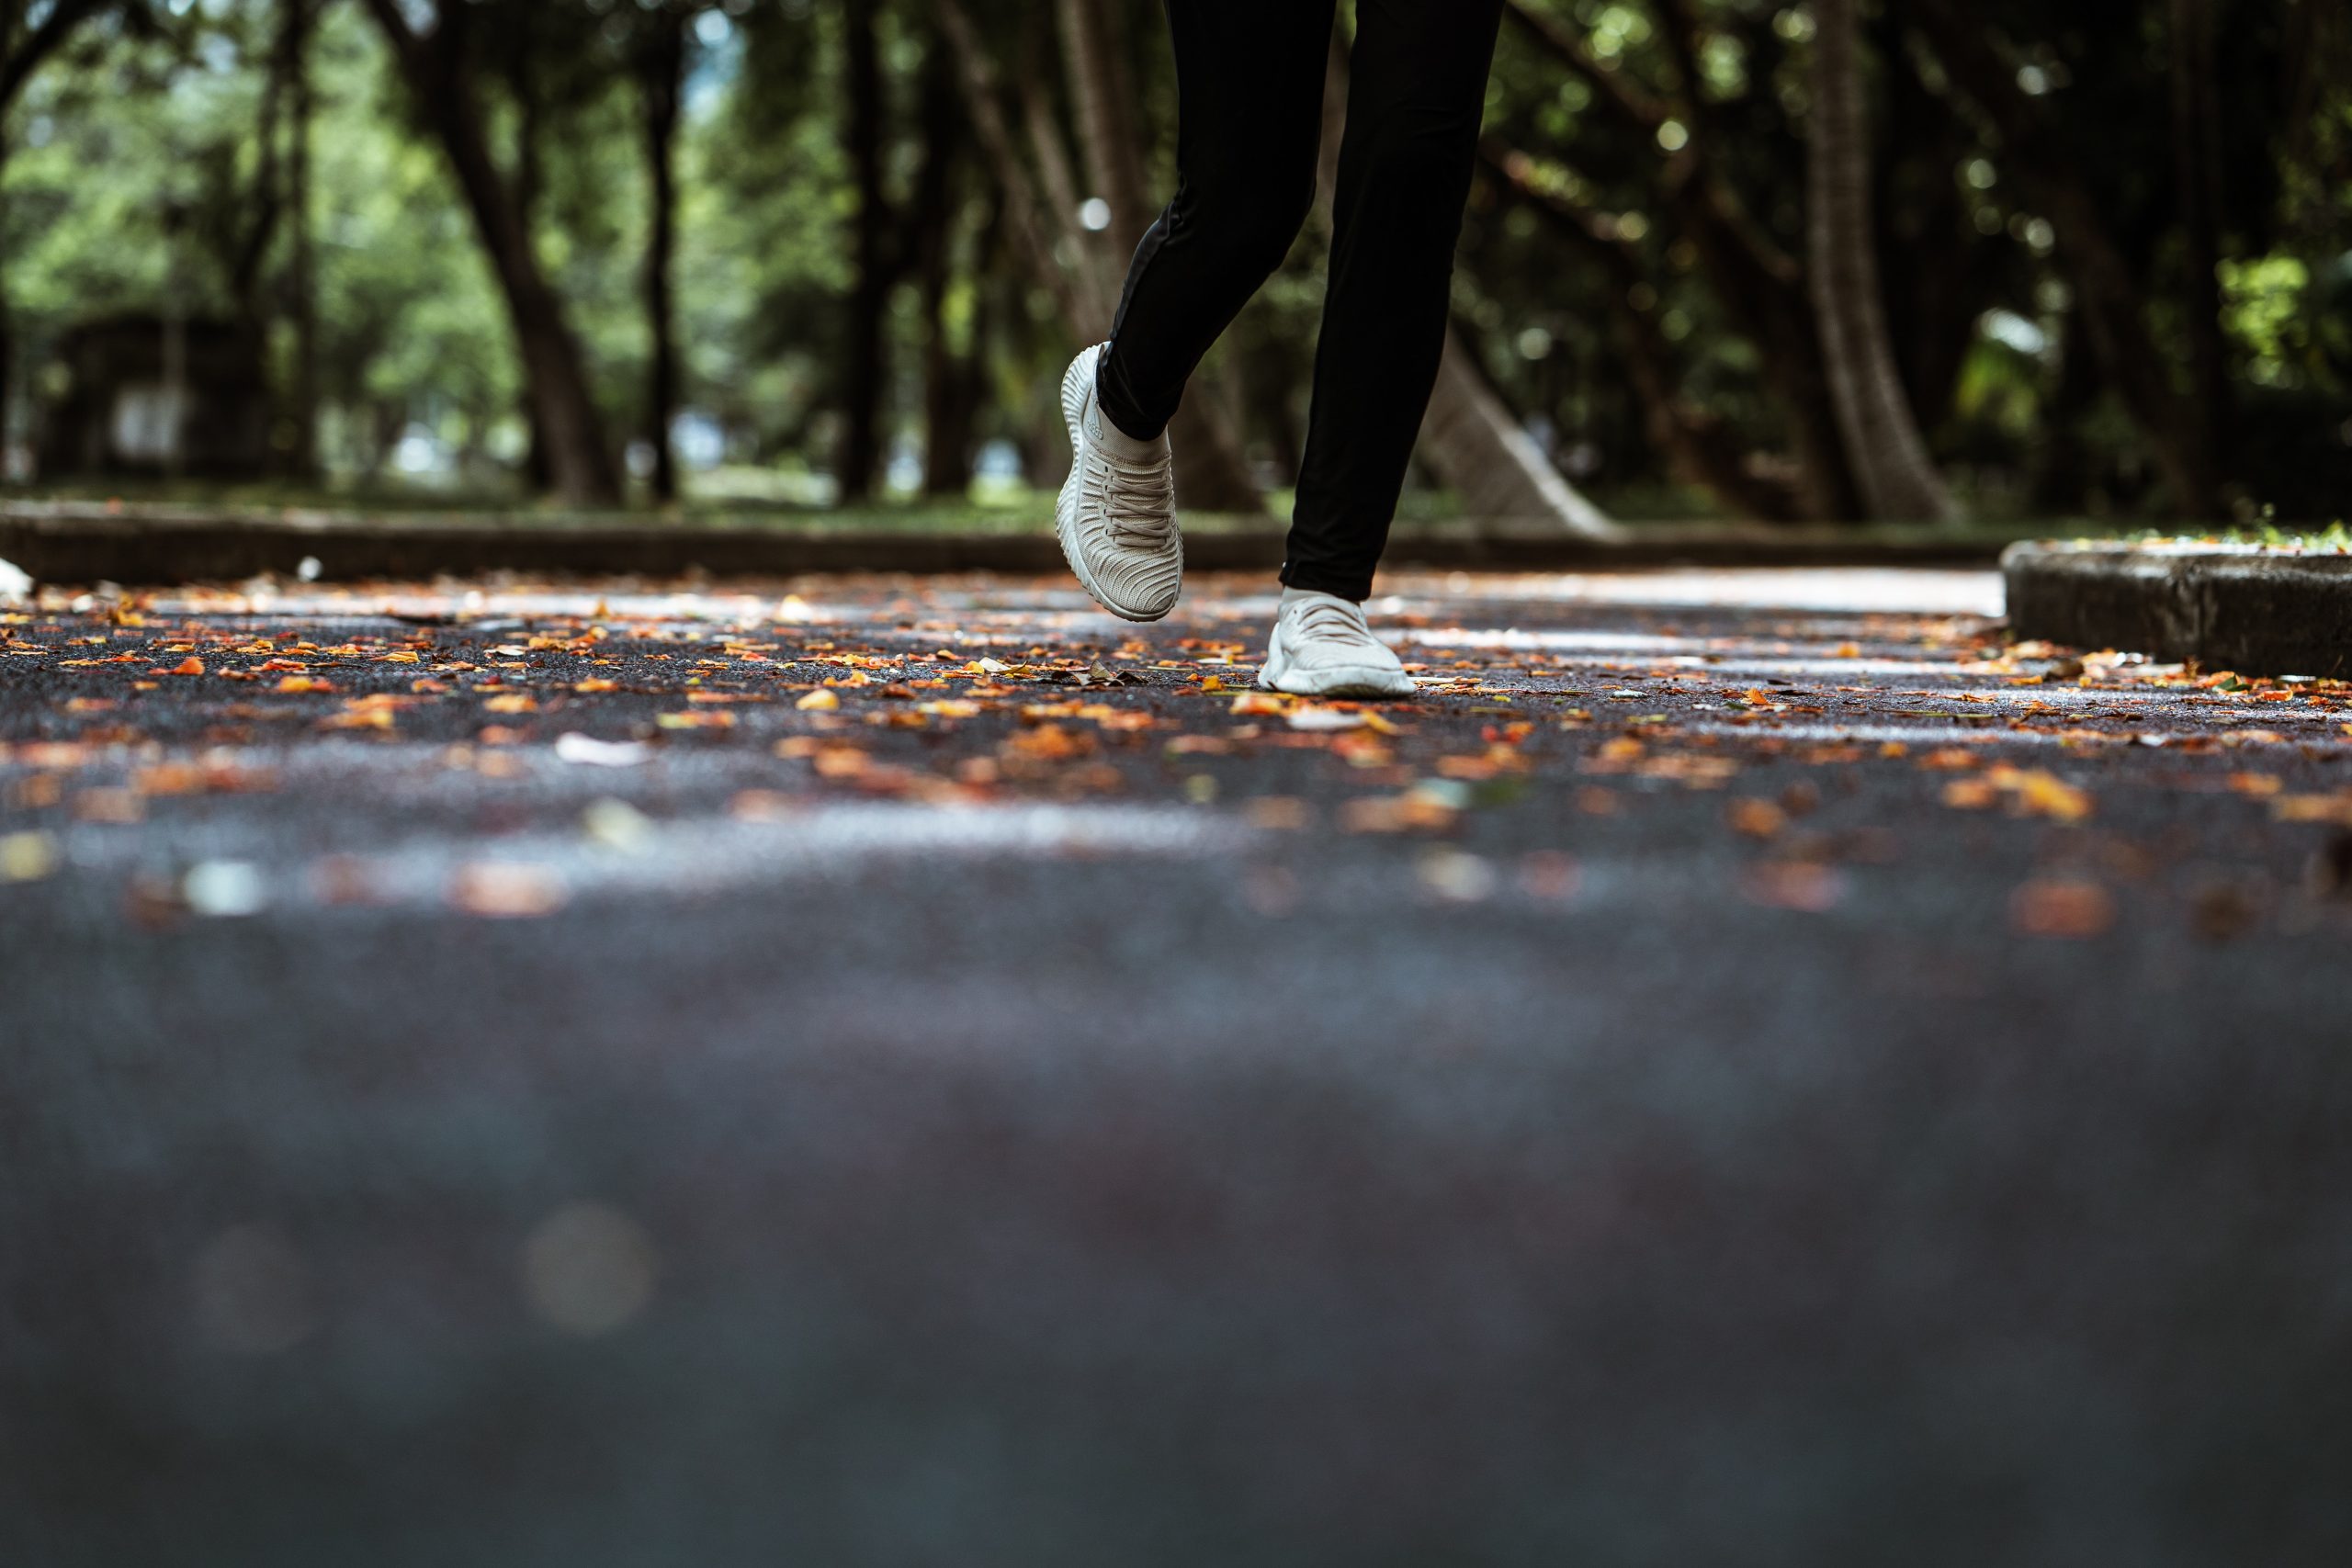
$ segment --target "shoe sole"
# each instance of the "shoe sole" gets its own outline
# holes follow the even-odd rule
[[[1369,699],[1403,699],[1418,695],[1418,688],[1408,676],[1374,667],[1338,667],[1306,674],[1285,667],[1276,672],[1271,660],[1261,671],[1257,683],[1260,689],[1300,696]]]
[[[1057,500],[1056,517],[1057,538],[1069,567],[1087,593],[1101,608],[1121,619],[1136,624],[1151,624],[1166,618],[1175,605],[1148,613],[1120,606],[1102,590],[1076,547],[1073,536],[1077,512],[1075,488],[1081,482],[1083,448],[1080,427],[1089,378],[1083,374],[1090,355],[1100,354],[1092,348],[1076,358],[1066,373],[1062,389],[1062,407],[1073,453],[1073,466]],[[1178,565],[1181,578],[1182,560],[1180,533]]]
[[[1400,689],[1375,671],[1327,671],[1313,677],[1285,676],[1275,682],[1260,681],[1261,689],[1302,696],[1336,697],[1362,699],[1403,699],[1417,695],[1418,688],[1408,683]]]

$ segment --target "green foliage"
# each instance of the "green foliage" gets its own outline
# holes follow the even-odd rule
[[[1487,171],[1466,218],[1454,305],[1487,371],[1572,474],[1624,513],[1738,508],[1659,433],[1676,416],[1735,448],[1764,491],[1802,489],[1806,356],[1804,284],[1812,20],[1803,5],[1756,0],[1521,0],[1589,58],[1576,69],[1519,21],[1507,25],[1489,96],[1487,144],[1515,156],[1519,186]],[[616,442],[650,436],[651,331],[643,299],[651,210],[641,66],[650,28],[677,14],[689,28],[673,284],[685,407],[724,434],[709,490],[777,497],[814,493],[839,439],[859,197],[848,156],[841,0],[469,0],[476,95],[503,179],[530,197],[529,229]],[[1917,0],[1867,10],[1884,305],[1905,387],[1942,464],[1986,513],[2039,508],[2131,519],[2163,513],[2162,438],[2095,350],[2080,299],[2079,252],[2046,205],[2047,176],[1956,85],[1919,20],[1936,7],[1967,13],[2078,172],[2143,305],[2159,380],[2189,398],[2193,331],[2165,0]],[[287,0],[159,5],[147,34],[107,12],[37,73],[0,126],[0,280],[17,431],[53,389],[53,346],[74,326],[120,312],[244,321],[260,332],[281,404],[296,383],[294,220],[260,224],[282,170],[263,129],[288,110],[272,80]],[[456,462],[441,484],[521,492],[531,431],[511,305],[417,99],[359,0],[329,0],[311,51],[314,243],[322,457],[340,484],[382,481],[402,436],[424,434]],[[2229,501],[2245,519],[2330,515],[2352,485],[2352,21],[2320,0],[2225,9],[2212,62],[2225,407],[2215,411]],[[926,438],[926,367],[978,355],[976,440],[1002,436],[1050,468],[1052,379],[1070,347],[1069,328],[1001,215],[1001,173],[967,119],[957,125],[944,211],[916,212],[923,72],[941,42],[931,6],[882,0],[885,197],[896,216],[881,412],[899,447]],[[1319,316],[1324,235],[1314,226],[1207,367],[1278,491],[1296,463]],[[965,0],[999,58],[1014,135],[1033,160],[1031,124],[1070,125],[1052,6]],[[1124,30],[1156,182],[1173,182],[1175,84],[1150,0],[1102,0]],[[1692,192],[1715,204],[1783,289],[1757,302]],[[912,259],[922,232],[936,231],[949,257],[934,321]],[[1660,386],[1632,373],[1629,333],[1646,332]]]

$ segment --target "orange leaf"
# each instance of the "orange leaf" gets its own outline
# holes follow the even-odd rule
[[[449,902],[467,913],[491,919],[520,919],[542,917],[560,909],[566,899],[565,888],[553,873],[542,867],[515,863],[481,863],[460,868],[450,887]]]
[[[2086,940],[2105,932],[2114,922],[2116,911],[2113,898],[2103,886],[2086,881],[2049,879],[2027,883],[2015,891],[2011,903],[2012,924],[2024,935],[2067,940]]]

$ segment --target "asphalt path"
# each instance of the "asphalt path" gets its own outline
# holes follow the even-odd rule
[[[1204,581],[1162,626],[1113,624],[1059,581],[839,579],[760,584],[458,582],[51,596],[0,618],[0,1557],[30,1565],[1434,1564],[2337,1564],[2352,1541],[2352,693],[2007,643],[1989,573],[1828,571],[1394,579],[1374,608],[1424,683],[1413,705],[1273,704],[1248,693],[1272,602],[1257,582]]]

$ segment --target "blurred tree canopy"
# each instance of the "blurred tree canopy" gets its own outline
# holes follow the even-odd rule
[[[244,346],[264,415],[261,470],[283,485],[534,492],[582,507],[676,501],[858,502],[1059,481],[1058,368],[1104,328],[1133,241],[1173,183],[1174,82],[1155,0],[0,0],[0,422],[17,479],[67,479],[54,433],[98,333],[159,347],[121,359],[198,397],[190,334]],[[2039,515],[2304,521],[2340,518],[2352,488],[2352,6],[2330,0],[1510,0],[1455,290],[1456,334],[1418,471],[1471,509],[1561,517],[1724,514],[1778,520]],[[1204,370],[1177,433],[1190,505],[1246,512],[1292,482],[1318,319],[1321,234],[1316,225]]]

